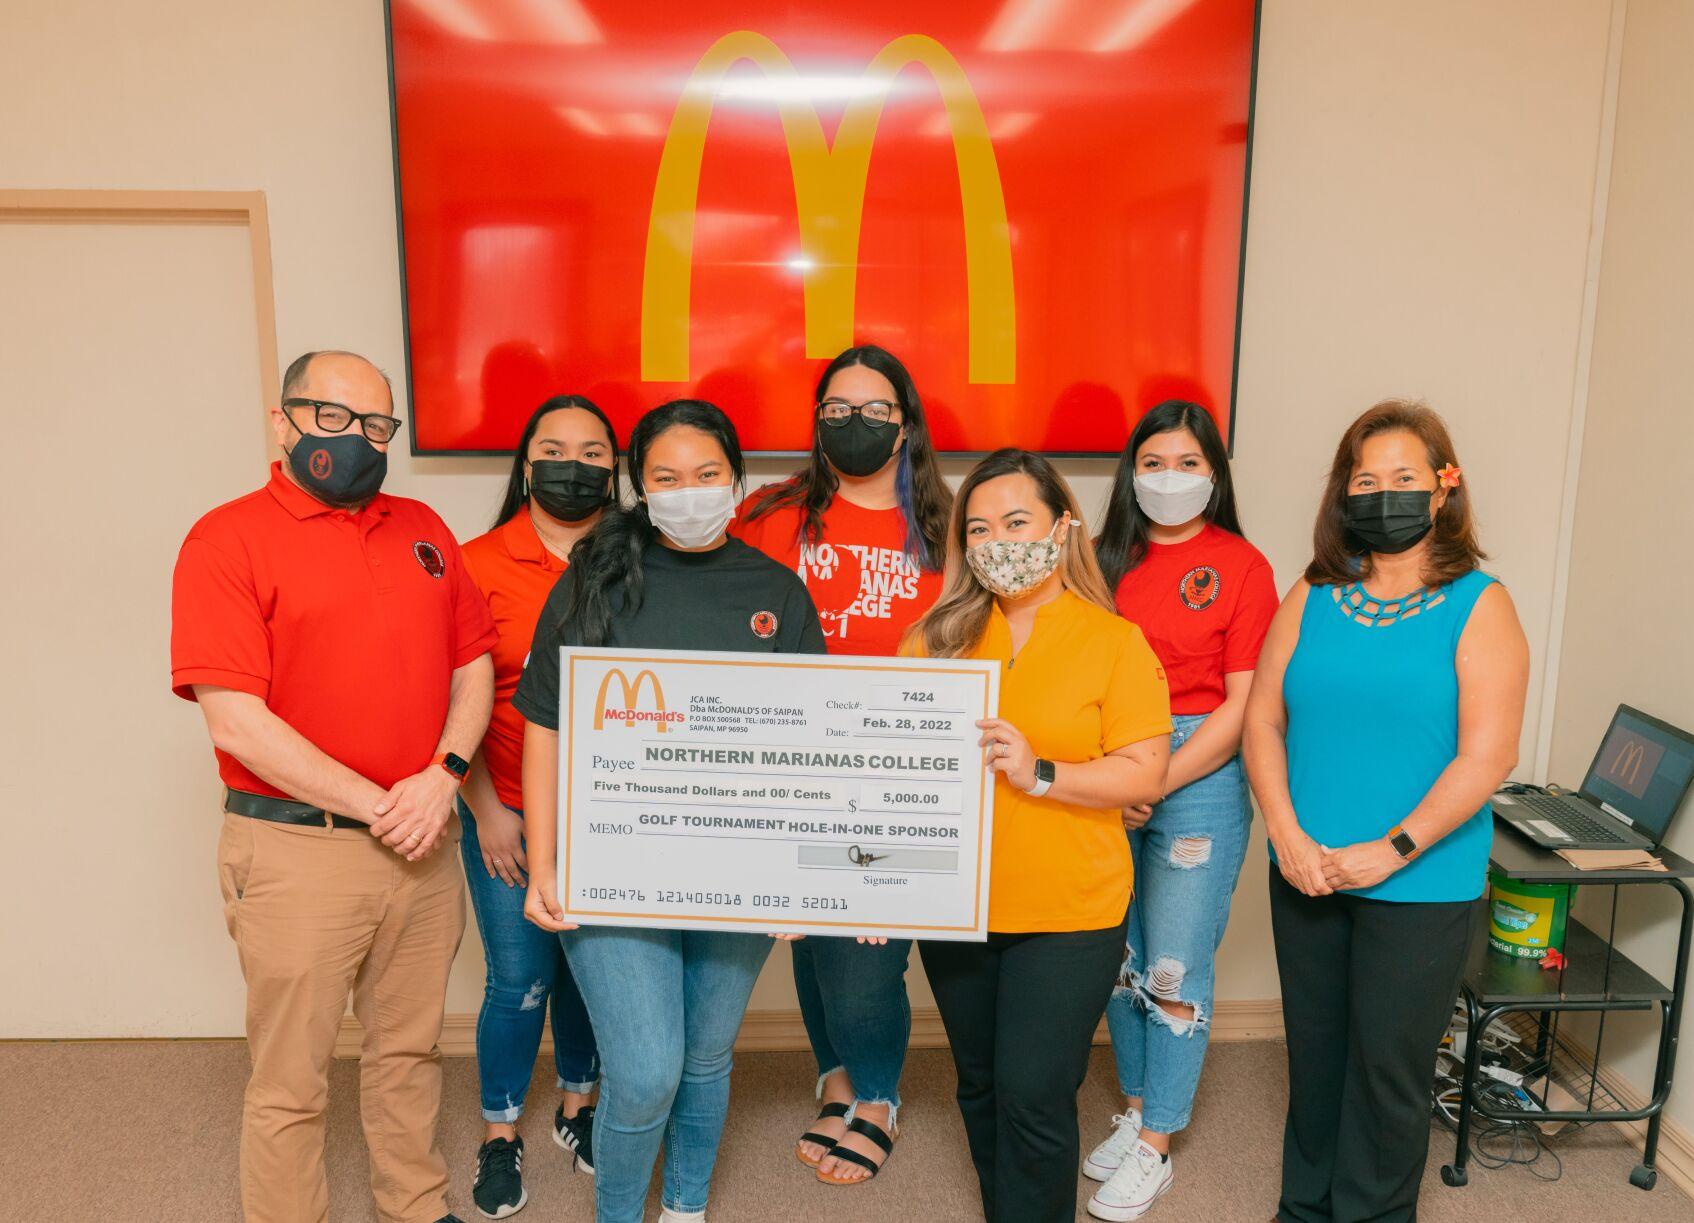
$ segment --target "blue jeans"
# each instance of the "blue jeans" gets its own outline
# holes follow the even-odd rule
[[[596,1179],[596,1223],[641,1223],[648,1186],[662,1141],[664,1148],[663,1205],[682,1213],[704,1210],[728,1105],[732,1050],[753,985],[773,943],[766,935],[585,926],[559,936],[599,1038],[605,1076],[592,1134]]]
[[[911,1012],[904,978],[912,940],[892,939],[885,945],[859,944],[855,938],[809,937],[791,944],[795,985],[802,1016],[818,1066],[820,1095],[824,1076],[844,1068],[857,1101],[890,1105],[890,1129],[899,1105],[898,1087],[910,1034]]]
[[[1206,1051],[1213,1000],[1215,960],[1246,851],[1251,814],[1241,761],[1236,756],[1211,774],[1192,782],[1158,804],[1146,826],[1128,834],[1134,861],[1135,888],[1128,919],[1127,953],[1120,981],[1106,1009],[1121,1089],[1128,1096],[1143,1098],[1143,1126],[1157,1133],[1171,1134],[1187,1126]],[[1204,720],[1204,715],[1176,715],[1171,741],[1174,753]],[[1193,1007],[1193,1019],[1175,1018],[1156,1004],[1161,1000]]]
[[[471,901],[485,950],[487,976],[475,1036],[482,1114],[488,1122],[515,1123],[523,1112],[550,999],[556,1074],[560,1090],[589,1093],[600,1077],[596,1040],[583,1002],[555,936],[523,918],[524,890],[489,875],[484,864],[474,815],[461,799],[457,805],[462,828],[461,848]]]

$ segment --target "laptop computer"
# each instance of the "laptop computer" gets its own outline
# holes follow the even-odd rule
[[[1694,735],[1626,705],[1619,706],[1579,790],[1573,793],[1555,788],[1544,794],[1497,793],[1490,802],[1496,816],[1532,842],[1551,849],[1658,848],[1694,782]]]

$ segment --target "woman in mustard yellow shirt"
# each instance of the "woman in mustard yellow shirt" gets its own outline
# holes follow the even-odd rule
[[[902,653],[1001,661],[1000,716],[980,723],[988,767],[996,774],[988,940],[984,943],[923,942],[921,953],[952,1048],[958,1079],[957,1095],[989,1223],[1068,1223],[1075,1218],[1079,1147],[1075,1099],[1086,1071],[1091,1042],[1120,969],[1133,869],[1119,810],[1163,797],[1171,722],[1165,676],[1139,628],[1118,616],[1068,487],[1044,457],[1006,448],[979,462],[960,487],[950,525],[946,586],[936,606],[910,631]]]

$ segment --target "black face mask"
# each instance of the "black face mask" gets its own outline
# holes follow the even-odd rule
[[[386,453],[378,450],[358,431],[329,436],[307,435],[302,431],[300,438],[287,455],[290,467],[300,485],[317,500],[334,507],[347,509],[362,507],[378,492],[385,478],[387,463]]]
[[[854,413],[843,426],[836,427],[821,422],[817,425],[822,448],[830,463],[843,474],[853,477],[865,477],[879,471],[892,456],[901,431],[900,425],[890,420],[879,428],[872,428],[859,413]]]
[[[1425,490],[1396,490],[1350,495],[1345,500],[1344,522],[1351,541],[1363,548],[1379,554],[1398,554],[1414,546],[1432,529],[1431,502],[1433,492]]]
[[[531,463],[531,471],[528,482],[530,494],[541,509],[554,518],[567,522],[578,522],[610,503],[611,469],[574,460],[536,460]]]

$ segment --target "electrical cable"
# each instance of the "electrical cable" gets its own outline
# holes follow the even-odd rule
[[[1523,1037],[1504,1024],[1492,1025],[1479,1035],[1477,1097],[1487,1105],[1502,1111],[1521,1111],[1526,1101],[1546,1107],[1547,1084],[1551,1083],[1551,1053],[1538,1060],[1525,1045]],[[1482,1115],[1472,1104],[1469,1147],[1471,1160],[1486,1169],[1522,1166],[1539,1179],[1550,1182],[1562,1177],[1562,1161],[1534,1120],[1500,1121]],[[1456,1133],[1463,1089],[1464,1051],[1471,1037],[1463,1005],[1456,1007],[1454,1017],[1438,1051],[1432,1095],[1432,1116],[1448,1130]],[[1541,1083],[1540,1099],[1535,1098],[1534,1084]],[[1491,1071],[1510,1077],[1513,1081],[1495,1077]],[[1571,1130],[1583,1128],[1581,1124],[1567,1123]]]

